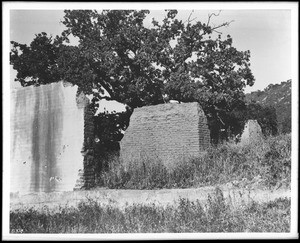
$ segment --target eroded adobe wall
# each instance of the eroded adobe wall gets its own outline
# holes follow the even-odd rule
[[[248,120],[245,125],[244,128],[243,132],[241,136],[241,144],[253,144],[262,142],[264,140],[264,136],[263,135],[262,130],[257,120]]]
[[[35,87],[24,87],[12,90],[11,97],[11,150],[10,173],[10,191],[23,193],[34,192],[67,191],[71,191],[75,186],[79,170],[83,170],[83,162],[84,158],[81,152],[84,140],[85,104],[76,102],[77,91],[77,87],[65,85],[61,82]]]
[[[192,103],[185,103],[177,104],[171,103],[144,107],[135,109],[130,119],[130,123],[120,144],[120,155],[125,165],[132,162],[137,163],[150,159],[160,159],[167,167],[171,167],[179,159],[185,159],[192,156],[197,156],[210,145],[210,133],[207,124],[206,116],[197,101]]]

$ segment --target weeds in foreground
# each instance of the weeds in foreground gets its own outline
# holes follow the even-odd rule
[[[291,138],[290,134],[273,137],[269,137],[263,142],[259,144],[238,145],[232,142],[228,142],[218,146],[209,148],[206,153],[197,158],[184,158],[175,165],[173,169],[169,169],[159,160],[152,160],[146,157],[139,161],[132,161],[126,169],[121,160],[117,157],[110,158],[109,165],[109,169],[98,176],[98,186],[119,189],[147,189],[170,188],[180,188],[195,187],[227,183],[234,180],[241,180],[243,177],[250,181],[259,176],[262,180],[261,186],[273,187],[280,182],[284,182],[290,186],[291,154]]]
[[[110,206],[102,206],[97,201],[89,199],[88,201],[80,203],[78,207],[60,207],[58,213],[52,213],[48,210],[40,212],[32,208],[27,210],[10,211],[10,232],[13,233],[161,233],[165,232],[169,233],[190,232],[198,233],[207,232],[290,232],[290,199],[282,198],[266,203],[252,203],[248,205],[244,205],[233,210],[230,205],[226,202],[220,189],[208,197],[208,202],[204,205],[198,201],[191,201],[187,199],[181,198],[176,205],[168,205],[165,207],[152,204],[144,205],[140,204],[128,206],[123,209]]]

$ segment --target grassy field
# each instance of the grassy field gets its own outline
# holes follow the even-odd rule
[[[262,203],[254,202],[234,208],[224,199],[223,193],[218,187],[209,197],[206,204],[186,199],[182,199],[176,204],[164,207],[151,204],[137,204],[125,207],[125,209],[109,206],[104,206],[93,200],[80,203],[78,207],[60,207],[55,213],[50,211],[47,207],[41,212],[33,208],[29,208],[10,212],[10,233],[151,233],[166,232],[170,233],[185,232],[290,232],[290,198],[280,198],[273,201]],[[216,147],[212,147],[201,157],[192,159],[188,161],[179,161],[176,165],[174,170],[168,171],[160,161],[142,161],[145,163],[132,164],[126,172],[118,159],[110,160],[110,170],[101,175],[102,179],[98,181],[98,185],[116,189],[143,189],[200,187],[210,185],[224,184],[235,180],[240,181],[246,179],[253,182],[258,177],[260,186],[268,188],[273,188],[280,183],[290,186],[291,166],[291,135],[282,135],[274,137],[268,137],[264,143],[240,146],[233,143],[225,143]]]
[[[224,184],[234,180],[240,180],[244,178],[250,181],[259,178],[261,186],[272,187],[282,182],[290,186],[291,154],[291,134],[267,137],[264,143],[244,145],[238,145],[233,142],[228,142],[216,147],[211,147],[203,156],[196,158],[187,158],[180,161],[175,165],[173,170],[168,170],[159,160],[153,161],[149,159],[144,159],[144,161],[132,162],[126,171],[119,158],[113,158],[108,162],[110,166],[108,171],[101,174],[98,178],[98,186],[114,189],[147,189],[170,188],[182,188],[197,187],[220,184]]]
[[[160,233],[164,232],[171,233],[195,232],[199,233],[204,232],[289,232],[290,228],[290,199],[284,198],[280,198],[275,201],[259,204],[254,202],[249,205],[242,205],[237,209],[233,210],[230,205],[226,203],[221,190],[216,188],[216,191],[209,196],[207,203],[203,205],[198,201],[190,201],[187,199],[180,199],[177,205],[169,205],[165,207],[160,206],[139,204],[126,207],[122,209],[110,206],[103,206],[93,200],[81,203],[78,208],[70,207],[61,207],[59,212],[51,213],[46,207],[44,213],[38,212],[33,207],[26,210],[10,212],[10,232],[13,233]]]

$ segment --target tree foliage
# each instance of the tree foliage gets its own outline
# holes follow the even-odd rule
[[[278,133],[278,128],[276,110],[273,106],[263,106],[258,103],[254,102],[249,102],[251,103],[247,104],[247,108],[246,119],[253,119],[257,120],[262,129],[263,134],[267,136],[268,135],[277,135]]]
[[[284,119],[281,125],[282,129],[281,127],[281,132],[284,134],[291,133],[292,127],[291,117],[288,117],[284,118]]]
[[[95,134],[96,134],[100,144],[101,144],[101,148],[106,149],[113,148],[117,148],[115,147],[119,145],[115,145],[113,144],[119,141],[123,138],[123,132],[125,131],[129,124],[129,119],[132,113],[128,108],[126,111],[122,112],[114,112],[116,111],[111,112],[105,111],[100,113],[94,118],[95,122]]]
[[[16,79],[24,86],[44,84],[64,80],[76,85],[86,94],[93,94],[95,108],[99,99],[114,100],[126,104],[133,109],[138,107],[163,103],[173,99],[183,102],[198,101],[207,115],[211,129],[230,128],[230,112],[244,104],[244,95],[243,91],[246,85],[253,85],[254,79],[250,67],[250,51],[238,51],[233,45],[233,39],[228,35],[224,40],[219,30],[223,27],[228,26],[229,22],[213,27],[210,22],[214,14],[209,15],[207,22],[193,22],[189,17],[187,21],[176,19],[177,10],[166,10],[166,17],[160,22],[153,19],[151,27],[145,27],[144,22],[149,10],[105,10],[101,12],[90,10],[66,10],[63,22],[66,28],[61,35],[54,38],[43,33],[37,35],[29,46],[12,41],[11,61],[12,67],[18,71]],[[79,40],[78,46],[68,45],[70,35],[76,36]]]

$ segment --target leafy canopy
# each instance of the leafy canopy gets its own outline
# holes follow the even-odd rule
[[[229,22],[216,26],[211,26],[210,21],[213,14],[209,15],[207,22],[194,21],[189,18],[185,21],[176,19],[177,10],[166,10],[166,15],[161,23],[153,19],[151,27],[144,27],[144,20],[149,13],[149,10],[106,10],[99,12],[92,10],[66,10],[63,22],[66,28],[61,35],[54,38],[43,33],[37,35],[29,46],[12,41],[12,49],[10,59],[13,68],[18,71],[16,79],[24,86],[45,84],[62,80],[78,85],[80,91],[94,96],[93,102],[96,108],[99,100],[103,99],[114,100],[126,104],[132,108],[162,103],[172,99],[182,102],[198,101],[211,121],[217,121],[218,126],[228,126],[225,122],[226,114],[244,103],[244,95],[243,91],[246,85],[253,85],[254,78],[250,69],[250,51],[238,51],[232,44],[232,39],[229,35],[223,40],[219,29],[228,26]],[[78,46],[72,46],[68,44],[70,35],[76,36],[79,40]],[[215,33],[220,34],[213,39]]]

